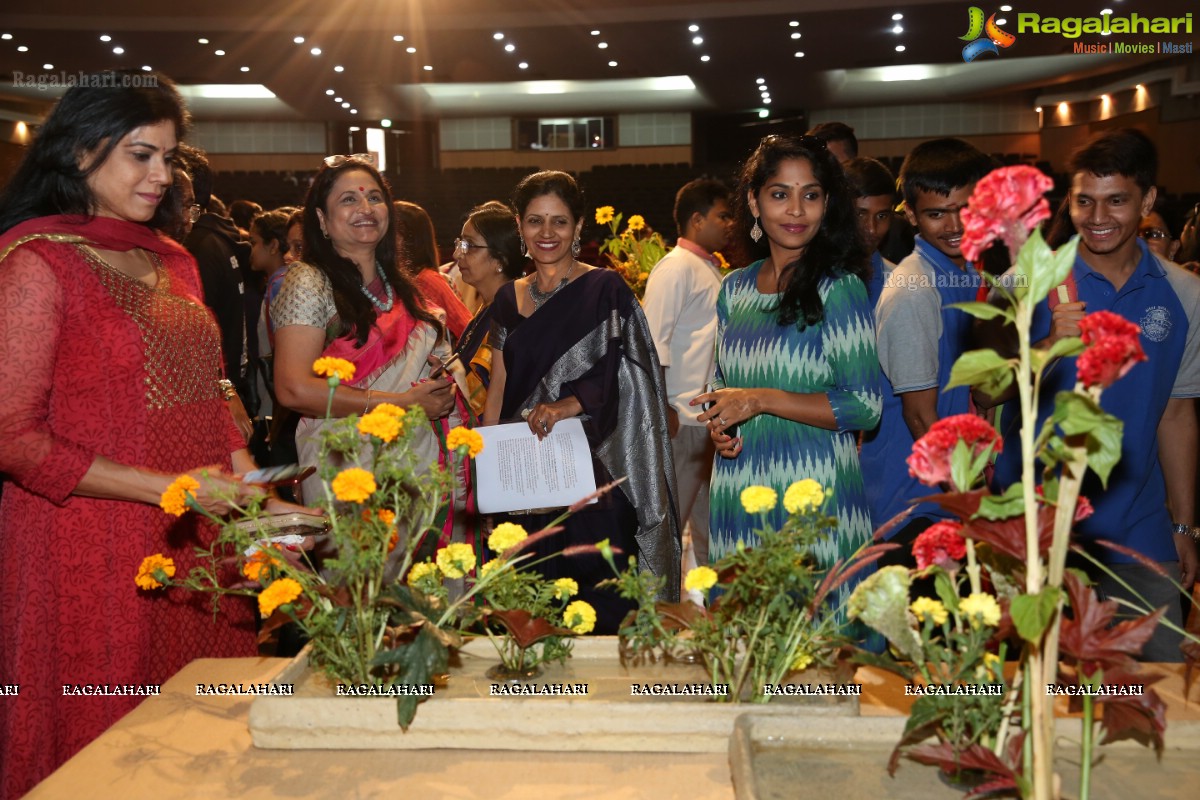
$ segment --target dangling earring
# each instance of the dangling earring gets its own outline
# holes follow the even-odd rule
[[[322,229],[322,233],[323,237],[327,240],[330,238],[328,233],[327,230]]]
[[[579,257],[581,250],[581,243],[580,238],[576,237],[573,242],[571,247],[572,253],[574,257]]]
[[[522,236],[520,239],[520,253],[522,257],[528,256],[526,242]]]
[[[763,231],[759,224],[759,219],[756,215],[754,218],[754,223],[750,231],[750,238],[756,243],[760,241],[763,235]]]

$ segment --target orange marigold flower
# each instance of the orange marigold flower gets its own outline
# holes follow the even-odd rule
[[[362,416],[357,423],[357,429],[362,435],[374,436],[385,442],[391,442],[401,433],[402,429],[400,418],[386,411],[382,412],[377,409]]]
[[[406,414],[406,410],[391,403],[381,403],[372,409],[372,413],[378,413],[391,415],[397,419],[402,419]]]
[[[162,578],[172,578],[177,571],[173,560],[160,554],[154,554],[143,559],[136,573],[135,582],[139,588],[147,590],[157,589],[163,586]]]
[[[315,360],[312,369],[319,376],[330,378],[337,378],[341,383],[353,379],[356,369],[355,365],[351,362],[343,359],[330,357],[322,357]]]
[[[160,498],[160,506],[165,512],[179,517],[188,510],[187,502],[189,498],[194,499],[195,493],[200,487],[199,482],[191,476],[186,474],[178,477],[169,485]]]
[[[280,560],[271,555],[267,550],[258,549],[248,558],[242,569],[243,574],[251,581],[262,582],[262,578],[268,575],[270,567],[277,567],[281,565]]]
[[[360,468],[348,468],[337,475],[331,483],[331,487],[337,499],[344,502],[364,502],[376,491],[377,487],[373,473]]]
[[[482,436],[477,431],[458,426],[449,431],[447,438],[447,448],[452,451],[464,446],[468,447],[468,456],[473,459],[482,451],[484,444]]]
[[[302,593],[302,587],[297,581],[291,578],[280,578],[269,585],[259,594],[258,601],[260,613],[263,618],[268,618],[276,609],[297,599]]]

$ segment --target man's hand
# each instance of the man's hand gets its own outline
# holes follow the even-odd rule
[[[1188,535],[1175,533],[1174,537],[1176,549],[1179,557],[1180,569],[1180,582],[1185,592],[1190,592],[1195,582],[1200,561],[1197,552],[1197,542]]]

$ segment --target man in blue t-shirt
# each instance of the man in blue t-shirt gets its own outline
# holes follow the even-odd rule
[[[1154,255],[1137,235],[1141,218],[1152,209],[1156,195],[1157,154],[1153,143],[1138,130],[1125,129],[1104,133],[1087,142],[1071,159],[1070,217],[1081,240],[1065,300],[1051,308],[1047,298],[1035,310],[1030,338],[1041,348],[1080,333],[1079,322],[1086,312],[1109,310],[1141,326],[1141,343],[1148,358],[1102,393],[1101,406],[1124,422],[1121,457],[1105,490],[1090,472],[1081,492],[1093,503],[1094,514],[1075,528],[1105,567],[1094,574],[1102,594],[1143,604],[1120,585],[1126,582],[1153,608],[1167,606],[1167,619],[1182,626],[1181,597],[1171,582],[1127,556],[1094,543],[1101,538],[1141,553],[1190,589],[1198,571],[1194,521],[1197,428],[1193,399],[1200,395],[1200,279]],[[997,465],[996,478],[1000,488],[1020,479],[1019,421],[1014,407],[1003,415],[1006,447]],[[1075,387],[1075,359],[1069,358],[1047,367],[1040,396],[1039,425],[1053,410],[1055,393]],[[1147,661],[1180,661],[1180,635],[1161,625],[1141,655]]]
[[[906,461],[914,444],[939,418],[969,412],[969,390],[964,387],[944,391],[954,362],[969,346],[972,318],[950,305],[976,299],[981,278],[961,252],[963,227],[960,216],[977,182],[995,166],[991,158],[963,140],[946,138],[924,142],[912,150],[901,167],[900,180],[907,216],[918,232],[915,250],[888,275],[875,310],[879,357],[884,375],[884,400],[880,426],[863,437],[861,463],[873,524],[877,528],[910,506],[910,501],[938,492],[910,477]],[[933,522],[948,515],[932,503],[919,504],[908,519],[887,537],[902,546],[879,562],[912,564],[909,544]]]

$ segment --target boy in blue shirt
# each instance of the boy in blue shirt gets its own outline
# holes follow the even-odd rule
[[[863,438],[861,464],[874,526],[878,527],[909,507],[911,500],[938,492],[910,477],[906,462],[914,443],[938,419],[970,411],[969,389],[962,387],[944,391],[954,362],[969,346],[972,318],[949,305],[976,299],[981,280],[975,268],[966,261],[961,249],[963,230],[960,214],[979,180],[995,167],[991,158],[962,139],[944,138],[924,142],[912,150],[901,167],[900,184],[908,219],[918,231],[914,251],[891,272],[875,309],[879,357],[884,375],[883,407],[880,427]],[[919,504],[905,523],[887,537],[902,546],[879,563],[898,563],[913,564],[909,545],[916,536],[947,513],[931,503]]]
[[[1142,217],[1152,210],[1156,196],[1157,153],[1153,144],[1140,130],[1124,129],[1097,135],[1071,158],[1070,219],[1081,238],[1065,301],[1051,308],[1049,298],[1035,308],[1030,339],[1046,348],[1061,338],[1080,335],[1079,322],[1086,312],[1109,310],[1141,326],[1141,344],[1148,358],[1102,392],[1101,406],[1124,422],[1121,458],[1110,476],[1106,491],[1090,471],[1081,490],[1095,508],[1093,515],[1075,526],[1082,541],[1104,539],[1134,550],[1154,562],[1189,589],[1196,578],[1197,562],[1194,521],[1197,427],[1193,398],[1200,396],[1200,278],[1154,255],[1137,235]],[[1151,609],[1167,606],[1166,618],[1182,626],[1181,597],[1171,582],[1130,558],[1101,546],[1090,545],[1091,554],[1145,599]],[[1019,417],[1006,409],[1003,434],[1007,445],[997,464],[996,477],[1000,489],[1020,479]],[[1041,389],[1038,426],[1053,411],[1055,393],[1075,387],[1075,358],[1063,359],[1046,370]],[[1147,661],[1181,661],[1180,635],[1160,625],[1141,653]],[[1141,603],[1103,569],[1094,571],[1100,594]]]

